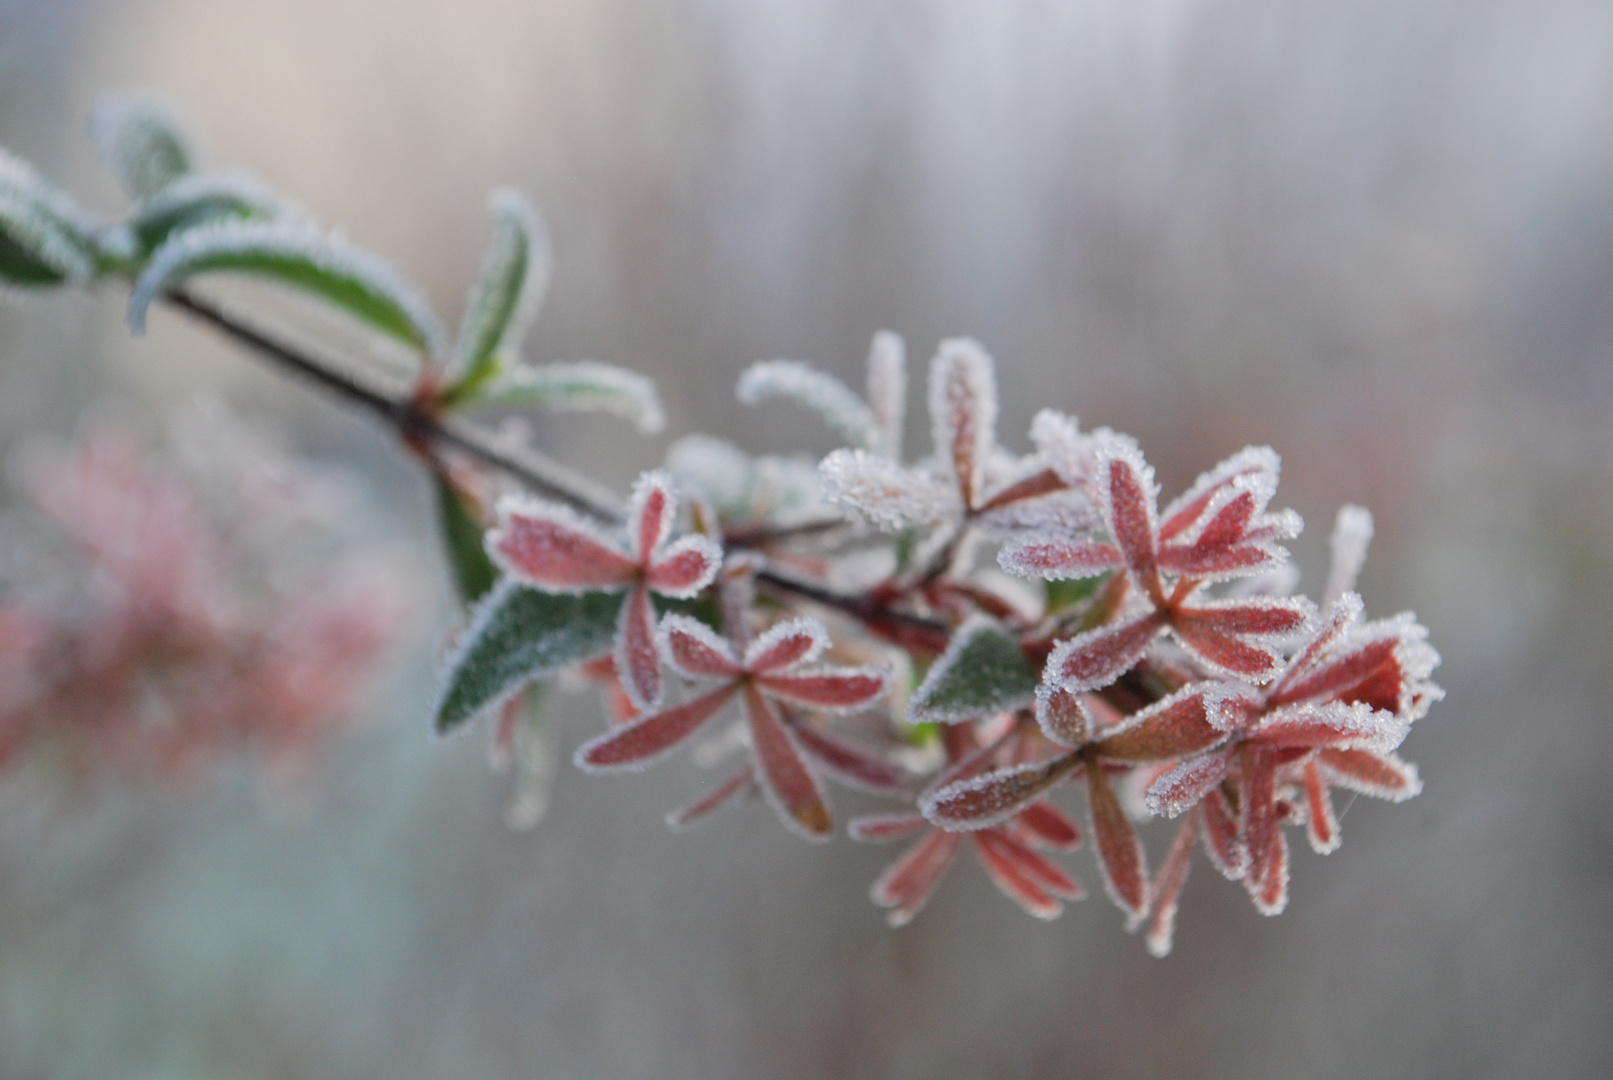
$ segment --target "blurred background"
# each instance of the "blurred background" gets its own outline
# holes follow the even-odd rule
[[[1044,404],[1138,435],[1169,493],[1244,444],[1273,444],[1286,462],[1282,495],[1311,525],[1295,549],[1313,593],[1325,574],[1325,534],[1341,501],[1369,505],[1379,530],[1361,588],[1376,615],[1412,608],[1431,629],[1448,695],[1404,745],[1427,789],[1403,807],[1362,800],[1345,815],[1343,849],[1324,860],[1299,844],[1289,912],[1270,920],[1201,863],[1187,887],[1174,955],[1154,962],[1101,897],[1044,926],[1026,918],[963,861],[915,925],[890,932],[864,896],[891,849],[795,843],[760,806],[728,812],[695,835],[669,836],[660,817],[703,783],[684,760],[628,782],[559,771],[549,818],[531,834],[501,824],[509,782],[488,772],[480,735],[439,743],[427,733],[432,660],[454,617],[446,575],[432,559],[429,489],[381,431],[281,380],[194,326],[159,312],[141,340],[123,331],[121,291],[55,296],[0,307],[0,446],[71,435],[87,407],[110,396],[154,425],[198,390],[217,394],[309,455],[363,477],[376,527],[420,547],[421,585],[435,598],[361,732],[331,743],[304,805],[267,813],[246,767],[180,791],[114,787],[45,815],[12,801],[0,824],[0,1077],[547,1077],[1604,1076],[1613,1071],[1613,715],[1613,103],[1613,6],[1594,1],[966,0],[930,5],[839,0],[278,0],[0,0],[0,141],[104,211],[124,206],[83,133],[90,103],[110,87],[159,87],[188,114],[212,162],[250,167],[356,241],[396,259],[452,319],[480,260],[487,190],[511,182],[543,204],[556,242],[557,275],[527,356],[621,362],[657,379],[672,422],[648,441],[612,418],[543,419],[540,442],[621,488],[678,434],[705,429],[757,450],[825,452],[829,437],[785,405],[741,410],[731,388],[743,366],[764,356],[807,358],[856,381],[873,330],[899,330],[920,365],[943,336],[975,335],[998,359],[1009,447]],[[601,722],[586,694],[561,708],[567,750]]]

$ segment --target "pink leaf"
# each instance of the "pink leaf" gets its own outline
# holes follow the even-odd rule
[[[631,493],[628,512],[629,532],[639,566],[646,566],[652,562],[660,546],[670,533],[675,507],[671,477],[663,471],[658,470],[642,474],[636,482]]]
[[[931,827],[921,814],[913,813],[863,816],[848,823],[848,836],[855,841],[870,843],[882,843],[907,837]]]
[[[1344,748],[1330,748],[1319,751],[1317,758],[1327,780],[1332,784],[1375,797],[1398,802],[1415,796],[1422,790],[1416,766],[1403,761],[1393,754],[1379,754],[1360,749]]]
[[[583,591],[621,586],[633,580],[639,570],[633,561],[597,533],[592,525],[565,508],[528,499],[507,501],[500,506],[500,526],[488,535],[488,553],[503,569],[521,579],[549,591]]]
[[[1023,842],[1012,833],[1002,828],[975,834],[976,842],[982,846],[995,848],[1002,856],[1042,890],[1054,897],[1066,900],[1080,900],[1085,898],[1086,891],[1079,881],[1061,866]]]
[[[615,657],[623,688],[639,711],[648,711],[658,705],[661,695],[661,659],[656,640],[653,608],[647,587],[641,581],[631,591],[623,607],[617,637]]]
[[[1152,596],[1157,595],[1159,587],[1156,574],[1155,522],[1156,490],[1151,469],[1134,446],[1115,440],[1104,442],[1099,454],[1099,471],[1105,516],[1112,535],[1139,584]]]
[[[920,801],[920,809],[931,822],[947,830],[977,830],[993,826],[1020,812],[1027,804],[1070,776],[1082,763],[1078,755],[1067,755],[1049,761],[1013,766],[945,785],[923,796]]]
[[[1201,683],[1189,686],[1133,715],[1118,727],[1105,731],[1095,750],[1107,759],[1138,762],[1171,760],[1206,750],[1227,738],[1226,733],[1210,723],[1205,696],[1214,685]]]
[[[1123,567],[1125,563],[1121,550],[1113,544],[1093,541],[1081,542],[1054,538],[1034,537],[1008,541],[999,552],[998,562],[1010,574],[1030,578],[1059,579],[1085,578]]]
[[[1313,609],[1305,599],[1250,598],[1229,600],[1205,601],[1190,607],[1184,606],[1177,610],[1173,623],[1185,623],[1230,635],[1262,638],[1279,637],[1295,633],[1305,628],[1312,616]]]
[[[894,927],[905,925],[921,910],[950,865],[963,839],[960,835],[932,830],[908,849],[882,873],[871,888],[870,897],[877,906],[894,909],[887,915],[887,922]]]
[[[1103,770],[1090,768],[1087,772],[1087,789],[1094,843],[1109,895],[1128,917],[1128,927],[1135,926],[1146,913],[1148,889],[1145,857],[1140,840],[1115,795]]]
[[[1043,681],[1060,684],[1073,691],[1098,689],[1111,683],[1140,659],[1163,625],[1163,618],[1155,612],[1124,623],[1098,628],[1058,644],[1049,655]]]
[[[1275,763],[1272,752],[1245,745],[1242,751],[1244,787],[1244,834],[1248,849],[1248,866],[1245,882],[1257,907],[1263,914],[1274,915],[1280,912],[1286,903],[1287,859],[1286,843],[1281,833],[1275,786]]]
[[[1315,761],[1306,762],[1304,770],[1304,788],[1307,806],[1308,837],[1312,848],[1319,853],[1326,854],[1336,850],[1340,842],[1337,822],[1323,777]]]
[[[1091,713],[1080,694],[1045,681],[1037,687],[1035,716],[1043,733],[1052,743],[1071,749],[1078,748],[1090,741],[1096,725]]]
[[[1012,824],[1021,827],[1034,844],[1060,851],[1074,850],[1080,846],[1082,837],[1076,823],[1061,809],[1044,799],[1027,806],[1012,820]]]
[[[1365,705],[1349,705],[1333,702],[1322,705],[1306,705],[1286,707],[1266,716],[1246,735],[1249,741],[1271,748],[1308,749],[1330,747],[1365,749],[1385,754],[1403,742],[1409,730],[1407,722],[1389,712],[1375,711]]]
[[[1062,905],[1019,864],[1006,855],[995,830],[975,835],[977,857],[993,882],[1003,893],[1022,907],[1026,912],[1039,919],[1050,920],[1062,913]]]
[[[1153,882],[1151,901],[1152,916],[1145,940],[1149,951],[1155,958],[1163,958],[1171,951],[1180,894],[1191,869],[1191,857],[1194,846],[1196,822],[1191,818],[1183,822]]]
[[[820,842],[829,838],[833,825],[821,786],[806,764],[792,734],[786,727],[776,707],[761,694],[754,685],[745,685],[743,700],[761,785],[770,802],[787,825],[808,839]]]
[[[733,678],[738,676],[741,669],[730,645],[704,624],[690,617],[677,614],[669,614],[663,618],[661,625],[662,644],[666,658],[675,671],[686,678]]]
[[[822,623],[814,618],[795,618],[776,624],[752,643],[746,651],[744,666],[747,671],[760,674],[775,673],[799,664],[813,662],[829,644],[828,633]]]
[[[688,535],[681,538],[666,547],[663,553],[649,565],[646,574],[650,587],[660,594],[676,598],[690,598],[702,591],[714,578],[722,561],[721,548],[712,540],[702,535]]]
[[[797,723],[792,726],[792,730],[801,747],[829,776],[845,785],[874,794],[898,794],[905,788],[906,775],[900,768],[869,753],[841,742],[806,725]]]
[[[1268,447],[1248,447],[1200,476],[1188,491],[1174,500],[1163,512],[1159,535],[1162,541],[1169,540],[1195,526],[1220,492],[1240,477],[1262,480],[1271,490],[1275,489],[1280,467],[1280,457]]]
[[[884,695],[889,685],[889,672],[871,667],[833,667],[794,674],[761,676],[756,680],[768,694],[793,703],[840,712],[852,711],[866,706]]]
[[[668,827],[675,831],[684,831],[703,821],[708,815],[742,793],[754,792],[756,788],[752,767],[748,764],[715,788],[692,803],[668,814],[666,820]]]
[[[684,704],[640,718],[616,727],[579,748],[575,757],[576,764],[585,771],[596,772],[643,768],[668,754],[697,733],[735,693],[735,686],[725,686]]]
[[[1150,813],[1173,818],[1194,807],[1220,784],[1226,777],[1231,760],[1231,750],[1221,750],[1194,757],[1177,765],[1153,783],[1147,791],[1145,802]]]
[[[1217,789],[1209,792],[1199,805],[1199,820],[1206,850],[1212,864],[1229,880],[1240,880],[1246,872],[1248,863],[1247,848],[1240,835],[1239,824],[1222,791]]]
[[[951,339],[943,342],[931,366],[929,393],[933,441],[938,455],[949,466],[966,509],[977,508],[984,488],[982,472],[989,450],[994,444],[997,413],[997,394],[992,360],[978,344],[968,339]]]

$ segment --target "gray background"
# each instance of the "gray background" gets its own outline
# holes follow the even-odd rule
[[[1295,551],[1319,590],[1327,525],[1343,500],[1371,506],[1380,532],[1361,587],[1378,615],[1412,607],[1432,629],[1449,694],[1405,744],[1428,784],[1414,803],[1351,805],[1338,854],[1297,853],[1291,910],[1270,920],[1201,864],[1188,885],[1175,955],[1155,963],[1100,898],[1047,927],[1022,916],[963,862],[915,926],[888,932],[863,895],[891,850],[798,844],[756,806],[676,838],[658,820],[702,781],[685,761],[628,781],[559,774],[550,819],[532,835],[502,828],[506,782],[487,773],[479,738],[437,744],[426,735],[430,659],[452,616],[441,579],[410,663],[374,697],[371,727],[330,747],[315,796],[299,814],[267,813],[245,768],[183,793],[112,789],[47,815],[12,797],[0,822],[0,1077],[394,1077],[1601,1076],[1613,1068],[1608,676],[1613,592],[1613,5],[1588,1],[965,0],[942,4],[705,0],[460,0],[456,2],[0,1],[0,140],[102,208],[120,205],[81,131],[90,102],[110,86],[160,86],[188,111],[215,161],[244,164],[404,268],[453,316],[480,256],[487,189],[514,182],[542,201],[557,241],[558,275],[529,357],[611,359],[657,376],[672,419],[668,435],[641,442],[609,418],[542,421],[542,443],[622,486],[677,434],[704,428],[761,450],[828,449],[820,429],[782,406],[742,412],[730,390],[744,364],[769,355],[805,357],[854,379],[874,329],[900,330],[921,363],[944,335],[976,335],[998,358],[1008,445],[1047,403],[1138,435],[1169,492],[1245,443],[1272,443],[1285,457],[1282,496],[1312,524]],[[382,435],[166,314],[138,341],[120,329],[121,293],[0,308],[0,442],[70,432],[87,403],[109,393],[154,417],[205,387],[368,480],[378,522],[399,537],[428,537],[426,488]],[[586,696],[565,709],[569,745],[600,723]]]

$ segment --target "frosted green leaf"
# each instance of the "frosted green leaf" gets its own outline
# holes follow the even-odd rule
[[[229,272],[267,278],[322,299],[376,329],[422,352],[432,352],[439,336],[435,320],[423,298],[384,259],[351,246],[305,222],[241,220],[208,222],[175,235],[155,251],[136,281],[129,303],[128,320],[134,333],[143,333],[147,309],[160,294],[203,272]]]
[[[28,164],[0,149],[0,285],[34,287],[87,280],[95,271],[95,259],[90,237],[92,227],[85,215],[63,194],[50,187]]]
[[[610,652],[625,594],[618,592],[551,594],[506,579],[495,586],[477,608],[457,650],[447,663],[434,713],[437,732],[444,735],[505,700],[527,682]]]
[[[175,234],[208,222],[222,219],[273,218],[285,212],[285,205],[272,191],[254,177],[243,172],[205,175],[190,175],[177,179],[142,205],[128,223],[127,228],[132,238],[135,258],[144,258]]]
[[[151,91],[135,90],[106,95],[93,107],[89,121],[90,134],[102,158],[128,194],[136,200],[148,199],[194,169],[196,156],[190,139],[165,101]]]
[[[454,355],[462,394],[496,372],[500,352],[514,353],[537,311],[550,277],[551,252],[548,234],[537,211],[523,195],[511,189],[501,189],[491,194],[489,208],[494,220],[494,231],[477,281],[470,291]]]
[[[432,478],[437,499],[438,519],[445,550],[460,598],[467,603],[477,601],[493,587],[499,572],[487,554],[483,543],[484,532],[461,495],[441,473],[434,471]]]
[[[987,616],[977,615],[966,621],[954,634],[944,653],[938,658],[910,700],[907,717],[910,723],[954,723],[985,718],[1026,706],[1033,701],[1038,675],[1014,637]]]
[[[737,398],[744,404],[754,405],[765,399],[776,397],[788,398],[819,414],[826,424],[855,448],[884,452],[886,439],[884,432],[870,407],[840,380],[799,361],[779,359],[754,363],[742,374],[736,389]]]
[[[595,361],[581,361],[536,366],[510,366],[476,390],[468,402],[481,406],[533,406],[556,411],[594,411],[608,413],[629,420],[643,434],[659,432],[665,426],[665,417],[653,380],[621,367]]]

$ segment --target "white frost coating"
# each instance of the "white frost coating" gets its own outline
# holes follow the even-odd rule
[[[675,633],[693,638],[697,643],[711,650],[736,669],[740,666],[730,643],[705,624],[689,616],[672,613],[663,617],[657,629],[657,643],[664,661],[682,678],[692,681],[702,681],[720,677],[687,669],[678,661],[670,637]]]
[[[583,515],[566,505],[548,501],[522,492],[511,492],[502,496],[495,507],[497,525],[484,535],[484,547],[490,559],[506,574],[523,581],[529,581],[522,572],[507,561],[499,550],[511,518],[516,517],[552,521],[568,531],[577,532],[627,559],[631,558],[620,539],[605,531],[594,520]],[[541,588],[546,592],[577,593],[596,591],[600,586],[588,585],[566,588],[544,583]]]
[[[1100,512],[1113,534],[1115,517],[1112,498],[1112,484],[1109,476],[1111,463],[1118,461],[1128,466],[1136,475],[1143,494],[1147,512],[1147,525],[1150,536],[1157,536],[1160,518],[1157,510],[1159,489],[1154,470],[1146,461],[1139,447],[1128,438],[1108,432],[1100,432],[1095,435],[1094,473]]]
[[[1354,589],[1374,532],[1373,517],[1368,509],[1356,505],[1346,504],[1340,508],[1330,540],[1331,565],[1322,601],[1323,610],[1330,610],[1343,594]]]
[[[238,204],[266,217],[300,216],[300,210],[253,174],[238,169],[221,172],[185,175],[176,179],[151,198],[144,201],[134,220],[136,226],[143,222],[181,213],[189,207],[200,203],[229,201]]]
[[[138,200],[148,199],[181,175],[191,172],[197,159],[192,140],[167,99],[153,90],[139,89],[103,95],[92,108],[89,118],[89,132],[100,156],[128,194]]]
[[[861,450],[836,450],[819,464],[819,474],[826,500],[884,531],[895,532],[905,527],[947,521],[957,516],[962,508],[956,486],[927,470],[904,468],[887,458]]]
[[[47,183],[25,162],[0,147],[0,228],[14,237],[35,256],[72,282],[84,281],[94,273],[94,263],[84,239],[94,226],[90,218],[62,193]]]
[[[389,261],[345,243],[338,235],[325,233],[310,222],[230,220],[199,225],[165,241],[155,252],[135,283],[129,302],[128,321],[133,333],[144,333],[146,312],[158,295],[192,273],[234,269],[228,266],[210,267],[208,262],[262,255],[306,260],[320,271],[351,280],[367,292],[386,300],[402,314],[425,349],[434,352],[440,335],[436,320],[424,298],[407,283]]]
[[[515,352],[534,319],[549,284],[552,266],[552,249],[548,232],[539,212],[521,192],[511,188],[500,188],[489,194],[488,209],[494,220],[494,229],[476,280],[467,292],[465,313],[455,349],[455,363],[462,365],[476,361],[475,353]],[[503,318],[496,340],[486,341],[490,318]],[[501,294],[506,296],[513,284],[515,295],[506,317],[496,314],[504,304]],[[519,273],[517,282],[509,279]]]
[[[476,394],[474,404],[481,406],[533,405],[553,411],[603,412],[629,420],[641,434],[655,434],[664,428],[666,419],[654,382],[647,377],[624,368],[596,361],[578,361],[535,366],[511,366],[504,369],[487,387]]]
[[[799,361],[777,359],[755,362],[743,373],[736,387],[736,396],[745,405],[755,405],[768,398],[779,397],[790,399],[819,414],[828,426],[854,447],[883,453],[884,436],[873,411],[840,380]]]
[[[1269,480],[1271,492],[1275,492],[1280,476],[1280,457],[1271,447],[1247,447],[1201,474],[1189,489],[1169,504],[1161,514],[1161,520],[1167,520],[1215,487],[1239,476],[1262,476]]]
[[[661,468],[641,473],[631,488],[626,518],[629,548],[635,559],[641,563],[646,563],[655,557],[671,533],[676,515],[676,502],[675,485],[669,473]],[[659,492],[664,500],[656,531],[648,550],[642,550],[641,523],[651,496]]]
[[[767,652],[786,639],[797,636],[807,636],[811,643],[801,657],[773,671],[784,671],[815,662],[830,644],[829,632],[820,619],[808,616],[790,619],[777,623],[750,643],[744,654],[743,665],[747,670]]]
[[[900,336],[890,331],[882,330],[873,335],[868,362],[867,387],[869,405],[883,437],[882,445],[868,448],[880,452],[895,460],[900,460],[901,456],[906,400],[905,344]]]
[[[1155,781],[1148,789],[1144,797],[1144,804],[1149,815],[1174,818],[1197,805],[1213,788],[1220,784],[1227,774],[1231,761],[1231,752],[1226,749],[1216,749],[1182,761]]]
[[[1028,533],[1048,533],[1067,540],[1078,534],[1089,532],[1101,522],[1090,500],[1083,494],[1073,489],[1027,499],[1022,499],[983,513],[974,519],[974,525],[989,538],[1000,541]]]
[[[1335,701],[1322,704],[1303,704],[1279,708],[1263,718],[1250,732],[1250,738],[1282,745],[1282,731],[1291,726],[1303,729],[1319,723],[1344,734],[1340,740],[1330,744],[1382,754],[1396,750],[1409,733],[1410,722],[1386,710],[1375,710],[1363,701],[1351,704]]]
[[[966,421],[970,426],[969,460],[975,474],[972,478],[973,495],[977,506],[985,489],[989,451],[994,447],[998,407],[994,361],[978,342],[968,338],[944,339],[930,365],[928,399],[934,448],[944,474],[957,481],[953,442],[959,421]]]

